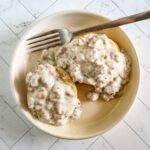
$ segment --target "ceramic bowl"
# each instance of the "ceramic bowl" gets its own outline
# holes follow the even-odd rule
[[[24,35],[19,42],[15,50],[11,67],[10,79],[12,92],[14,96],[16,102],[25,116],[37,127],[47,133],[57,137],[69,139],[80,139],[89,138],[103,133],[109,130],[117,124],[125,115],[129,110],[133,103],[136,95],[139,83],[139,64],[135,49],[132,43],[129,39],[127,35],[119,28],[108,29],[100,32],[105,34],[109,37],[115,41],[120,47],[125,49],[129,55],[131,59],[132,63],[132,67],[130,79],[129,83],[125,86],[124,94],[120,98],[116,98],[108,102],[102,100],[95,102],[93,102],[86,100],[85,94],[88,88],[87,86],[83,85],[78,85],[78,96],[82,102],[83,112],[81,118],[77,120],[71,121],[66,125],[62,126],[54,126],[43,123],[39,121],[33,117],[28,109],[27,104],[25,77],[27,72],[32,70],[35,68],[37,59],[39,58],[41,52],[31,53],[27,53],[26,43],[26,39],[38,33],[57,28],[61,28],[66,27],[73,31],[95,25],[97,25],[110,20],[105,17],[100,15],[82,11],[65,11],[61,12],[58,12],[32,24]]]

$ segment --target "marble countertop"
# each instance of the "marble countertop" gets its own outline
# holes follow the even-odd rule
[[[12,54],[17,41],[18,41],[26,28],[29,25],[36,20],[55,12],[62,10],[73,9],[87,10],[93,12],[105,15],[113,19],[140,12],[147,10],[150,10],[150,0],[131,0],[133,1],[125,0],[37,0],[0,0],[0,150],[65,150],[116,150],[150,150],[150,88],[149,90],[150,82],[150,20],[140,22],[135,24],[123,26],[122,28],[128,35],[135,45],[140,62],[141,72],[141,79],[139,91],[135,102],[131,110],[121,122],[111,130],[104,134],[90,139],[82,140],[65,140],[56,138],[46,134],[35,127],[23,116],[13,100],[10,90],[9,79],[9,71]]]

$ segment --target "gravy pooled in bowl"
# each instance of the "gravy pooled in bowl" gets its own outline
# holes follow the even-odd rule
[[[64,46],[52,48],[43,51],[42,56],[43,62],[48,63],[55,66],[60,67],[67,71],[72,78],[74,82],[84,83],[93,86],[93,90],[89,91],[87,98],[93,101],[97,101],[100,97],[107,101],[108,101],[118,95],[118,94],[127,82],[129,78],[130,68],[131,63],[129,58],[126,53],[121,51],[116,43],[103,34],[89,33],[78,38],[74,39],[69,43],[65,44]]]
[[[44,122],[55,125],[62,125],[68,122],[69,119],[76,119],[80,117],[82,111],[81,109],[81,105],[79,100],[77,97],[77,90],[74,84],[69,76],[65,71],[60,68],[57,68],[49,64],[40,64],[34,72],[29,72],[26,77],[27,91],[27,103],[30,110],[35,117]]]

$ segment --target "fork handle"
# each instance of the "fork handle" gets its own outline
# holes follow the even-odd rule
[[[111,21],[107,23],[105,23],[91,27],[77,31],[76,30],[73,34],[74,36],[84,33],[96,31],[105,29],[117,27],[123,25],[128,24],[139,21],[143,20],[148,19],[150,18],[150,11],[147,11],[133,15],[122,18],[112,21]]]

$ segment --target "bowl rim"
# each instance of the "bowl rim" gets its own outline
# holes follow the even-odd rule
[[[86,139],[91,138],[96,136],[101,135],[106,132],[108,131],[118,124],[125,116],[130,111],[132,106],[136,99],[137,93],[139,88],[140,78],[140,68],[138,56],[136,52],[135,46],[133,42],[131,42],[130,37],[122,28],[118,27],[117,28],[125,37],[127,41],[132,47],[132,50],[133,48],[135,54],[135,58],[137,62],[137,71],[138,69],[137,80],[138,78],[137,84],[134,95],[133,94],[133,99],[130,105],[126,111],[124,111],[123,115],[115,120],[110,126],[106,128],[102,131],[92,133],[87,135],[83,135],[79,137],[74,137],[62,135],[57,134],[53,133],[50,133],[46,131],[41,127],[38,126],[30,119],[29,118],[22,109],[23,108],[20,108],[21,112],[28,120],[31,123],[37,128],[41,130],[47,134],[51,135],[58,138],[72,140]],[[45,17],[43,17],[38,20],[36,20],[27,27],[27,28],[20,39],[18,40],[13,52],[11,61],[10,66],[10,70],[9,77],[11,92],[14,100],[17,106],[18,104],[18,102],[17,102],[14,90],[13,79],[13,67],[16,53],[20,43],[22,42],[24,38],[29,32],[35,24],[39,23],[44,20],[48,19],[49,17],[53,17],[61,15],[70,14],[79,14],[92,15],[96,17],[101,17],[106,19],[110,21],[113,20],[104,15],[93,12],[87,11],[88,10],[69,9],[71,10],[66,10],[58,11],[49,15],[48,15]]]

